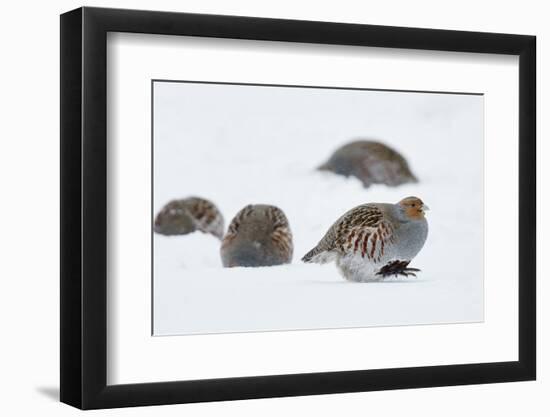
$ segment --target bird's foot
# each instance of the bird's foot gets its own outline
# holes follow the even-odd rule
[[[416,272],[420,272],[420,269],[414,268],[408,268],[410,261],[401,261],[397,260],[388,263],[377,272],[376,275],[380,275],[385,278],[391,276],[399,276],[399,275],[407,277],[412,276],[416,277]]]

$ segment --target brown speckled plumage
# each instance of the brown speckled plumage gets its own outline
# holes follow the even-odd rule
[[[164,206],[157,216],[154,223],[154,229],[156,233],[167,235],[181,235],[191,233],[197,230],[205,233],[209,233],[221,239],[223,235],[224,227],[224,220],[222,215],[218,208],[210,201],[199,197],[189,197],[184,199],[171,201]]]
[[[396,204],[380,203],[373,203],[360,205],[348,211],[333,224],[316,246],[301,259],[306,263],[324,263],[335,261],[343,276],[350,281],[362,282],[378,280],[388,275],[413,275],[417,269],[407,267],[410,262],[422,248],[427,238],[428,226],[424,213],[428,208],[418,197],[406,197]]]
[[[348,177],[353,176],[357,178],[363,183],[364,187],[368,187],[373,184],[384,184],[390,186],[397,186],[405,183],[416,182],[418,181],[411,171],[406,160],[399,152],[380,142],[363,140],[358,140],[347,144],[337,149],[331,156],[328,161],[319,167],[320,170],[324,170]]]
[[[349,211],[332,225],[318,245],[303,257],[303,261],[308,262],[317,255],[326,252],[336,251],[343,254],[350,252],[361,255],[361,257],[371,260],[378,259],[384,255],[386,246],[392,242],[392,235],[393,227],[390,222],[384,219],[383,213],[376,205],[366,204],[357,207]]]
[[[269,266],[290,263],[292,259],[293,247],[292,235],[288,221],[282,210],[275,206],[258,204],[260,205],[248,205],[238,212],[229,225],[228,230],[222,241],[221,252],[222,262],[225,267],[244,266]]]

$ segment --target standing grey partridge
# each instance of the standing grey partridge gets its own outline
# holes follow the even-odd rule
[[[392,275],[415,275],[419,270],[415,268],[408,268],[409,264],[422,248],[427,238],[428,226],[424,213],[429,208],[417,197],[407,197],[395,204],[379,203],[364,204],[351,209],[337,220],[329,229],[318,245],[305,255],[301,260],[311,263],[325,263],[334,261],[346,280],[357,282],[376,281]]]
[[[171,201],[164,206],[158,214],[154,223],[154,232],[164,235],[182,235],[198,231],[211,234],[221,239],[224,231],[224,219],[219,209],[211,201],[197,197],[189,197],[184,199]]]
[[[290,263],[292,259],[293,249],[292,235],[288,221],[282,210],[275,206],[258,204],[259,205],[248,205],[238,212],[230,224],[227,232],[223,239],[220,253],[224,267],[234,267],[238,266],[249,267],[270,266]]]
[[[337,149],[331,156],[328,161],[321,165],[318,169],[332,172],[347,177],[352,176],[358,178],[366,188],[373,184],[384,184],[390,186],[396,186],[407,183],[417,182],[417,178],[412,173],[405,158],[395,150],[380,142],[363,140],[359,140],[347,144]]]

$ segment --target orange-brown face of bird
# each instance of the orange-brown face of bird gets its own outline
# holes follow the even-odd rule
[[[414,220],[419,220],[424,218],[425,211],[430,210],[423,202],[423,201],[416,197],[408,197],[401,200],[398,204],[403,210],[406,216],[407,217]]]

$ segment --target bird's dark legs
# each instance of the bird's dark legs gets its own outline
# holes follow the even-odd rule
[[[389,263],[384,266],[380,270],[376,275],[381,275],[382,277],[395,276],[401,275],[404,276],[412,276],[416,277],[415,273],[421,271],[416,268],[408,268],[410,261],[401,261],[397,260]]]

